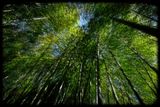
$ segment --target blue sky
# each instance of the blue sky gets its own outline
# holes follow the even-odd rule
[[[79,26],[87,25],[85,24],[87,24],[89,20],[85,19],[84,20],[84,15],[82,14],[80,15]]]

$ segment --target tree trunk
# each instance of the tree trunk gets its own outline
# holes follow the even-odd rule
[[[84,70],[84,62],[82,58],[82,63],[81,61],[79,76],[80,74],[79,83],[79,102],[81,105],[82,101],[82,91],[81,93],[82,89],[82,74]]]
[[[135,13],[147,18],[153,21],[154,21],[158,22],[159,21],[155,19],[150,17],[138,12],[139,11],[136,11],[132,9],[131,11],[135,12]]]
[[[144,103],[142,99],[139,95],[138,93],[134,88],[134,87],[129,79],[125,73],[117,59],[116,59],[114,54],[110,51],[109,51],[116,63],[120,69],[122,73],[127,81],[132,90],[140,103],[141,104],[145,105],[144,104]]]
[[[119,102],[119,100],[117,96],[115,88],[114,88],[112,80],[109,74],[110,73],[106,73],[108,74],[108,79],[111,86],[111,87],[113,94],[114,97],[117,104],[121,104]]]
[[[148,65],[151,69],[157,73],[158,73],[158,70],[147,62],[140,54],[140,53],[137,52],[136,49],[132,48],[129,48],[142,60],[143,60],[144,63]]]
[[[121,19],[111,18],[117,22],[121,23],[128,26],[132,28],[134,28],[148,34],[153,36],[158,37],[159,34],[158,29],[147,27],[149,26],[145,26],[143,25],[137,24],[134,22],[132,22]]]
[[[107,73],[106,75],[107,79],[108,80],[111,87],[114,98],[117,104],[119,104],[119,100],[114,87],[112,81],[112,80],[109,73],[108,73],[106,64],[105,64],[105,60],[103,60],[104,65],[105,65],[105,69]],[[109,102],[109,88],[108,90],[108,104]],[[108,84],[108,86],[109,86],[109,85]]]
[[[99,62],[99,37],[97,34],[96,45],[96,50],[97,48],[96,53],[96,104],[101,104],[102,103],[100,97],[100,88],[99,90],[100,84],[100,75],[99,71],[100,73]]]

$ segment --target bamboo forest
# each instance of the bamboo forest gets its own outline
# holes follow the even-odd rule
[[[51,105],[70,104],[81,105],[79,104],[96,105],[145,105],[152,104],[157,100],[158,78],[158,57],[157,59],[158,50],[157,39],[155,29],[157,29],[158,23],[157,6],[141,3],[138,4],[134,3],[130,4],[124,3],[79,3],[63,2],[61,3],[41,3],[19,4],[7,4],[3,7],[2,18],[3,42],[3,76],[2,80],[3,86],[3,90],[2,101],[7,104],[17,104],[22,105],[26,104],[31,105],[49,104]]]

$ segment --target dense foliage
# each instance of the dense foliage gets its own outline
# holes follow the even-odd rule
[[[151,28],[157,28],[157,9],[155,6],[143,4],[131,4],[99,3],[82,4],[80,3],[64,3],[46,4],[34,3],[36,4],[20,5],[9,4],[4,6],[3,11],[3,57],[4,61],[3,66],[3,101],[8,104],[42,104],[46,103],[55,105],[60,104],[151,104],[155,102],[157,97],[157,38],[154,36],[143,32],[125,24],[119,22],[115,19],[121,19],[147,26]]]

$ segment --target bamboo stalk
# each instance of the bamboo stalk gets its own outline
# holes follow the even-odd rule
[[[133,48],[129,48],[142,60],[143,60],[144,63],[148,65],[151,69],[157,73],[158,71],[158,70],[147,62],[140,54],[141,53],[139,53]]]
[[[146,26],[134,23],[135,22],[132,22],[121,19],[111,18],[117,22],[121,23],[128,26],[132,28],[134,28],[148,34],[153,36],[158,37],[159,34],[158,29],[153,28]]]
[[[101,104],[102,102],[100,98],[100,89],[99,91],[100,83],[100,74],[99,61],[99,37],[97,34],[96,45],[97,52],[96,55],[96,104]]]
[[[120,77],[120,80],[122,84],[124,86],[123,88],[124,88],[124,91],[122,90],[125,94],[127,97],[130,105],[131,104],[131,99],[130,96],[128,95],[127,90],[125,89],[127,86],[126,86],[126,83],[123,81],[124,79],[122,78],[121,74],[118,72],[118,75]],[[107,72],[107,67],[105,63],[105,60],[103,60],[103,62],[105,66],[105,68]],[[108,103],[109,103],[109,91],[108,91]],[[102,56],[103,58],[104,56]],[[104,58],[103,59],[104,59]],[[106,76],[107,76],[107,75]],[[108,77],[107,77],[108,78]],[[124,97],[124,96],[123,97]]]
[[[113,94],[114,97],[117,104],[120,104],[119,101],[118,97],[116,93],[116,91],[113,84],[112,80],[109,74],[110,73],[106,73],[108,74],[108,79],[111,86],[111,87]]]
[[[155,19],[143,14],[138,12],[138,11],[132,9],[131,11],[135,12],[135,13],[147,18],[153,21],[157,22],[159,21]]]
[[[111,88],[113,95],[114,98],[117,104],[121,104],[119,102],[119,99],[116,93],[116,91],[113,84],[112,80],[110,76],[110,72],[109,74],[107,67],[105,63],[105,60],[103,60],[104,66],[105,64],[106,76],[107,78],[111,87]],[[109,90],[108,92],[108,104],[109,102]]]
[[[137,98],[140,104],[144,105],[144,103],[142,99],[139,95],[138,92],[137,92],[132,84],[132,83],[127,76],[121,66],[117,59],[116,59],[114,54],[110,51],[109,51],[116,63],[120,69],[120,70],[127,81],[132,90]]]

